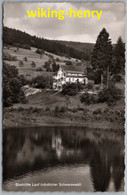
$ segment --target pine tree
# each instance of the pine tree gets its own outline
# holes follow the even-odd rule
[[[104,27],[98,36],[95,44],[93,50],[92,55],[91,64],[94,70],[100,74],[101,78],[101,83],[109,85],[108,84],[108,77],[112,61],[112,48],[111,39],[109,39],[109,34],[106,30]]]
[[[123,42],[121,37],[119,37],[117,41],[117,43],[114,48],[114,52],[113,59],[114,59],[113,61],[112,74],[116,74],[124,72],[125,64],[125,44]]]

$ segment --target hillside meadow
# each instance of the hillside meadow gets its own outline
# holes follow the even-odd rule
[[[81,103],[80,98],[81,94],[80,93],[75,96],[62,95],[61,93],[57,92],[49,91],[45,89],[38,93],[27,97],[28,103],[24,104],[19,103],[7,108],[3,108],[3,127],[31,126],[53,125],[58,124],[82,125],[95,128],[109,129],[124,129],[124,108],[125,106],[123,97],[120,101],[116,102],[118,103],[113,107],[109,107],[104,103],[97,103],[85,106],[87,105]],[[32,47],[31,50],[13,47],[5,47],[4,45],[3,52],[6,55],[11,55],[12,57],[16,57],[16,60],[3,60],[10,65],[13,65],[17,67],[20,75],[24,75],[28,80],[30,80],[35,77],[40,75],[45,76],[49,76],[53,74],[53,72],[47,72],[44,66],[46,62],[53,58],[57,64],[61,65],[64,68],[71,70],[79,70],[84,71],[86,65],[90,63],[87,61],[83,63],[79,60],[72,58],[64,56],[57,55],[44,51],[43,55],[37,54],[36,51],[37,48]],[[122,89],[123,96],[124,97],[124,77],[121,82],[115,84],[118,88]],[[66,61],[71,61],[72,65],[66,65]],[[35,62],[35,67],[32,67],[32,62]],[[37,71],[38,67],[42,69],[42,71]],[[21,66],[20,63],[22,60],[23,64]],[[27,58],[27,61],[24,59]]]
[[[8,60],[4,59],[4,61],[10,65],[13,65],[17,67],[20,75],[24,75],[27,79],[30,79],[39,75],[48,76],[54,74],[51,72],[47,72],[45,68],[44,67],[45,63],[49,61],[53,58],[55,60],[56,64],[58,64],[64,68],[71,70],[78,70],[84,71],[85,68],[88,63],[89,65],[89,61],[84,62],[84,64],[81,63],[81,60],[78,60],[74,58],[68,58],[64,56],[56,55],[45,51],[43,55],[42,53],[42,57],[40,54],[36,53],[37,48],[35,48],[31,47],[31,50],[19,48],[18,51],[16,47],[5,47],[4,45],[3,50],[3,52],[5,56],[11,55],[12,57],[16,57],[16,60]],[[66,63],[66,61],[71,61],[72,65],[67,66]],[[35,62],[35,67],[31,66],[32,62]],[[42,69],[42,71],[36,70],[40,68]],[[24,64],[20,65],[20,63],[21,62]],[[25,58],[27,58],[27,61],[25,61]],[[79,65],[74,65],[77,63]],[[82,64],[79,64],[80,63]]]

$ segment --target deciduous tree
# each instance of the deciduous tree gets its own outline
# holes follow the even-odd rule
[[[11,66],[5,63],[3,63],[3,105],[6,106],[10,106],[14,104],[15,103],[23,102],[25,99],[24,93],[23,92],[21,88],[23,85],[22,81],[20,79],[21,77],[19,76],[17,68],[15,66]]]

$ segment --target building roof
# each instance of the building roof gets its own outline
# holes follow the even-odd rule
[[[65,77],[72,78],[84,78],[85,74],[84,76],[78,76],[72,75],[68,75]]]
[[[66,77],[67,76],[68,77],[75,77],[75,78],[77,77],[80,78],[78,77],[82,78],[87,75],[85,71],[86,71],[86,68],[83,66],[78,66],[70,65],[68,66],[64,65],[61,67],[60,65],[60,69],[61,69],[66,73],[67,73]],[[79,75],[75,76],[77,75],[68,75],[69,74],[68,73],[73,74],[82,74],[82,76],[77,76]],[[56,73],[55,71],[54,76],[57,76],[57,72]]]
[[[66,71],[68,73],[70,73],[77,74],[75,73],[80,74],[86,74],[82,71]]]
[[[69,65],[62,65],[61,67],[64,71],[68,72],[67,71],[73,72],[72,71],[80,72],[78,73],[83,73],[86,69],[87,68],[83,66]]]

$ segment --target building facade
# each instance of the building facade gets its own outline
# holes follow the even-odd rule
[[[60,67],[56,75],[54,75],[53,80],[54,78],[53,85],[53,89],[56,90],[60,91],[62,90],[62,86],[65,84],[70,83],[76,83],[78,82],[86,85],[87,83],[88,85],[88,81],[87,74],[83,73],[85,72],[77,71],[67,71]]]

